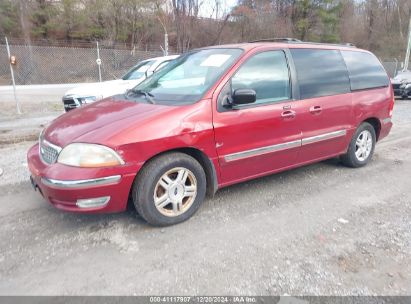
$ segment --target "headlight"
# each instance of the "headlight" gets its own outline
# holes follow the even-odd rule
[[[101,145],[96,144],[80,143],[72,143],[63,148],[58,157],[57,162],[63,164],[71,166],[80,167],[106,167],[120,165],[125,163],[121,158],[115,151],[108,147]]]
[[[82,103],[80,104],[86,104],[94,102],[102,99],[104,97],[102,96],[88,96],[84,97],[80,97],[76,98]]]

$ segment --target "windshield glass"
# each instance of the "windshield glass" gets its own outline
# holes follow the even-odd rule
[[[124,80],[131,80],[138,79],[144,76],[146,71],[152,66],[155,61],[156,60],[150,60],[148,61],[144,61],[138,64],[129,70],[122,78]]]
[[[197,50],[184,54],[167,65],[155,74],[136,86],[133,90],[143,91],[150,94],[156,103],[165,104],[171,104],[175,105],[192,103],[198,101],[206,92],[233,63],[242,53],[242,49],[217,49],[209,49]],[[141,99],[145,96],[139,96]]]

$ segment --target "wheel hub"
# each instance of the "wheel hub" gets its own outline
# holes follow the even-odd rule
[[[179,201],[183,199],[184,195],[184,186],[180,184],[173,184],[168,191],[168,194],[171,201]]]

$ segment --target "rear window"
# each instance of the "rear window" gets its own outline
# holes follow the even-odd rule
[[[343,59],[339,51],[335,50],[296,49],[290,49],[296,69],[300,90],[300,95],[302,99],[324,96],[342,94],[350,92],[350,83],[347,69]]]
[[[375,88],[389,86],[389,81],[388,76],[377,58],[373,55],[369,53],[352,51],[341,51],[343,57],[346,63],[349,72],[351,83],[351,89],[354,90],[370,89]]]

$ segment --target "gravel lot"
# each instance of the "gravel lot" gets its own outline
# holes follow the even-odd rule
[[[110,215],[79,215],[61,212],[48,205],[29,185],[25,152],[33,142],[18,142],[19,134],[37,134],[40,126],[59,113],[49,112],[16,120],[0,119],[0,167],[4,170],[0,180],[0,295],[156,295],[160,294],[177,295],[285,295],[411,295],[411,101],[397,101],[393,121],[395,125],[390,136],[378,144],[374,159],[367,167],[360,169],[345,168],[334,159],[222,189],[214,197],[207,200],[192,219],[179,225],[161,229],[148,226],[132,211]],[[7,141],[9,131],[14,136],[12,141]]]

